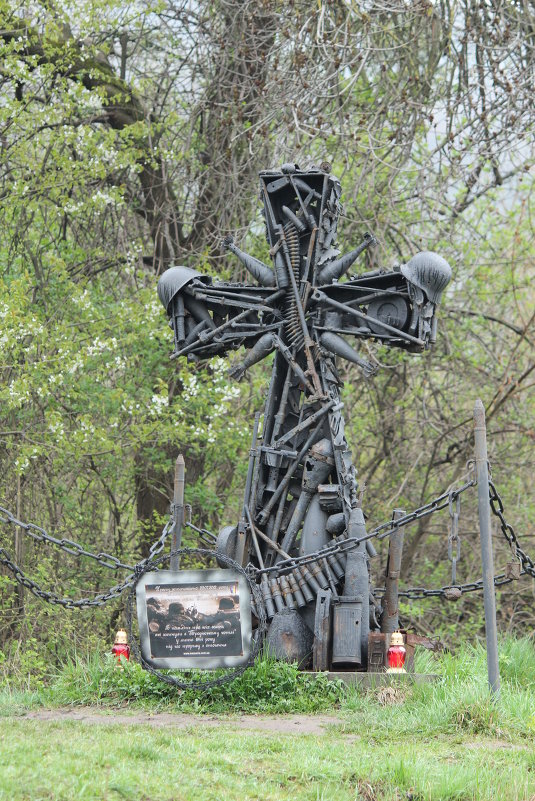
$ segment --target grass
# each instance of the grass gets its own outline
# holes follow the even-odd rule
[[[531,639],[505,639],[500,654],[502,693],[498,703],[489,700],[484,649],[464,644],[456,655],[447,654],[436,660],[423,652],[418,668],[439,673],[441,679],[436,684],[405,687],[387,692],[383,688],[360,693],[300,674],[294,667],[264,659],[234,682],[199,697],[191,691],[179,693],[133,665],[120,672],[106,659],[73,660],[52,678],[48,686],[34,692],[23,692],[13,686],[0,693],[0,746],[3,768],[0,772],[0,801],[95,799],[131,799],[135,801],[208,801],[270,799],[358,801],[535,801],[535,648]],[[199,713],[187,729],[162,729],[129,722],[87,725],[77,722],[52,722],[24,719],[25,711],[40,706],[50,707],[69,705],[97,705],[113,712],[117,707]],[[231,716],[217,726],[206,715],[240,713],[327,712],[338,720],[321,735],[235,730]]]
[[[21,691],[16,687],[0,692],[0,715],[13,713],[17,708],[26,709],[43,706],[95,705],[139,709],[226,714],[239,712],[256,713],[309,713],[331,710],[342,703],[346,693],[342,683],[329,682],[325,673],[316,678],[299,671],[296,666],[277,662],[266,656],[233,681],[200,693],[195,690],[183,690],[166,684],[134,662],[124,663],[123,670],[118,670],[114,659],[110,656],[93,655],[85,659],[76,658],[69,662],[51,678],[50,683],[37,691]],[[193,674],[184,680],[192,680]]]
[[[393,729],[390,739],[377,742],[372,731],[363,728],[360,737],[350,737],[334,729],[323,736],[235,732],[231,723],[217,730],[200,724],[185,731],[156,729],[140,725],[91,725],[13,720],[5,721],[1,744],[4,768],[0,773],[0,797],[3,801],[97,799],[129,799],[136,801],[190,801],[201,798],[207,801],[269,799],[356,801],[386,801],[392,799],[443,801],[450,800],[527,801],[535,792],[535,764],[532,746],[515,747],[478,737],[435,738],[430,742],[422,738],[408,738]]]

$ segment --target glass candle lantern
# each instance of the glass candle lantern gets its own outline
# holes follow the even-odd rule
[[[116,633],[114,645],[113,644],[112,653],[117,659],[120,662],[121,657],[123,657],[127,660],[129,660],[130,653],[130,649],[127,642],[127,635],[125,630],[120,630]]]
[[[406,652],[403,635],[399,632],[394,632],[391,636],[390,646],[387,653],[387,673],[406,673],[404,666],[406,657]]]

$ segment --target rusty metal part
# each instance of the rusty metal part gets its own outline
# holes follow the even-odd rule
[[[326,590],[318,594],[316,601],[314,628],[313,659],[313,671],[325,671],[329,670],[330,664],[330,654],[332,634],[332,606],[331,602],[332,598],[331,590]]]
[[[175,466],[174,485],[174,491],[172,509],[173,528],[172,533],[171,547],[172,555],[170,562],[170,569],[177,571],[179,568],[179,555],[178,551],[181,546],[184,509],[185,464],[183,455],[179,454],[176,460]]]
[[[398,600],[399,580],[401,568],[404,533],[404,529],[396,529],[389,538],[389,547],[386,570],[385,583],[385,593],[381,618],[381,631],[384,633],[391,633],[399,629],[399,604]],[[404,517],[406,513],[404,510],[396,509],[393,513],[392,520],[394,527],[397,520]]]

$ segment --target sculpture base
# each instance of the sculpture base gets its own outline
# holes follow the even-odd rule
[[[415,684],[424,684],[436,682],[441,678],[438,674],[427,674],[405,673],[396,674],[382,673],[374,673],[347,671],[330,671],[326,673],[328,679],[334,681],[340,680],[349,686],[365,690],[385,686],[401,686]],[[326,674],[310,671],[305,671],[307,675],[316,676]]]

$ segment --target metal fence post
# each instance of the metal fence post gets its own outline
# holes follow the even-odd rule
[[[500,692],[500,684],[498,654],[493,557],[491,537],[491,514],[489,498],[489,486],[485,410],[481,400],[477,398],[474,409],[475,455],[478,494],[478,505],[484,593],[484,601],[488,678],[490,689],[493,696],[497,698]]]
[[[179,554],[175,553],[181,546],[183,520],[184,502],[185,464],[182,454],[179,454],[176,460],[175,467],[173,504],[172,514],[174,523],[171,545],[172,555],[170,561],[170,569],[175,571],[179,569]]]

